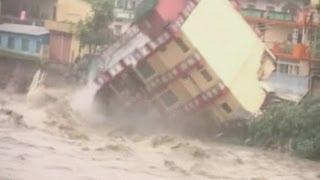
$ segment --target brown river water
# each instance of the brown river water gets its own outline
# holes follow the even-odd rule
[[[107,179],[114,180],[207,180],[213,179],[260,180],[307,180],[320,179],[320,163],[297,158],[292,155],[258,149],[223,144],[186,137],[171,133],[158,133],[145,135],[117,130],[114,125],[98,122],[93,123],[77,113],[68,105],[70,101],[67,94],[59,92],[59,100],[47,100],[46,104],[41,104],[36,107],[30,105],[23,95],[0,93],[0,180],[103,180]]]

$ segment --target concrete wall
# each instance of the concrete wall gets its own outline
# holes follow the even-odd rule
[[[162,104],[163,107],[168,110],[171,110],[187,102],[192,98],[192,96],[188,90],[184,87],[181,81],[182,80],[178,80],[173,83],[169,84],[169,85],[166,90],[159,94],[156,98],[159,103]],[[169,90],[173,92],[176,96],[178,100],[175,104],[169,107],[166,107],[164,103],[161,98],[161,95]]]
[[[87,3],[81,0],[58,0],[57,5],[57,12],[56,21],[63,22],[67,22],[76,23],[84,19],[89,15],[90,15],[91,10],[91,6]]]
[[[282,43],[282,42],[286,42],[288,41],[288,37],[292,37],[293,29],[292,27],[280,26],[270,26],[270,28],[267,28],[269,29],[265,31],[265,34],[263,38],[264,42],[266,42],[266,45],[270,48],[272,48],[272,44],[275,42]]]
[[[260,68],[263,55],[265,51],[265,46],[256,35],[251,28],[234,9],[229,2],[217,0],[202,0],[193,13],[182,27],[183,32],[206,60],[208,64],[228,88],[232,94],[246,111],[253,113],[258,112],[265,98],[265,93],[263,90],[258,78],[258,72]],[[224,17],[220,20],[212,21],[211,17]],[[207,33],[202,33],[205,28]]]
[[[79,52],[80,43],[76,35],[76,29],[75,24],[82,20],[83,20],[89,16],[91,12],[91,6],[87,3],[82,0],[58,0],[56,7],[56,21],[46,21],[45,25],[53,34],[52,38],[55,43],[54,50],[51,51],[51,60],[56,61],[59,63],[72,63],[78,57],[82,55],[87,52],[85,48],[80,55]],[[65,47],[64,50],[57,50],[62,48],[60,47]],[[57,52],[59,54],[53,54]]]
[[[183,61],[195,52],[192,46],[184,36],[178,37],[181,38],[184,43],[189,47],[189,51],[184,53],[173,39],[170,43],[162,47],[162,50],[159,50],[156,54],[158,57],[166,67],[167,69],[171,69],[172,68],[179,63]]]
[[[218,119],[214,119],[217,121],[222,122],[225,120],[233,119],[235,118],[242,117],[239,115],[243,114],[243,109],[241,105],[237,100],[232,94],[233,93],[227,93],[227,94],[222,97],[221,97],[218,99],[212,104],[203,110],[205,111],[209,111]],[[231,113],[227,113],[222,107],[222,103],[223,105],[225,103],[229,105],[232,110],[232,112]]]
[[[39,3],[40,18],[43,19],[53,19],[54,17],[54,10],[56,2],[56,0],[41,0],[37,3]]]

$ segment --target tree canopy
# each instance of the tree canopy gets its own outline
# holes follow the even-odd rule
[[[113,36],[108,27],[112,22],[113,20],[113,16],[114,0],[83,0],[85,1],[91,5],[92,9],[92,15],[83,21],[80,21],[78,25],[78,36],[80,41],[81,47],[82,48],[87,46],[89,50],[89,54],[94,54],[96,51],[98,47],[111,43],[112,39]]]

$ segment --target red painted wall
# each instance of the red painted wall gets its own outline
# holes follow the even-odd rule
[[[150,36],[155,38],[159,36],[163,31],[166,26],[171,22],[176,20],[179,16],[179,14],[183,11],[187,4],[190,0],[158,0],[157,4],[151,13],[147,17],[142,19],[138,24],[140,28],[144,32]]]
[[[188,0],[159,0],[157,6],[156,4],[155,10],[164,21],[169,22],[174,20],[178,18],[179,13],[182,12],[187,4]]]

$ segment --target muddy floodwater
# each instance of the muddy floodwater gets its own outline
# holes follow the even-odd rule
[[[36,107],[29,106],[24,96],[1,93],[0,102],[0,180],[36,180],[40,179],[51,180],[102,180],[106,179],[115,180],[203,180],[217,179],[256,180],[307,180],[320,179],[320,163],[310,161],[297,158],[291,155],[250,148],[227,145],[206,141],[163,133],[148,135],[121,132],[110,125],[100,122],[95,124],[73,112],[66,99],[53,100]]]

